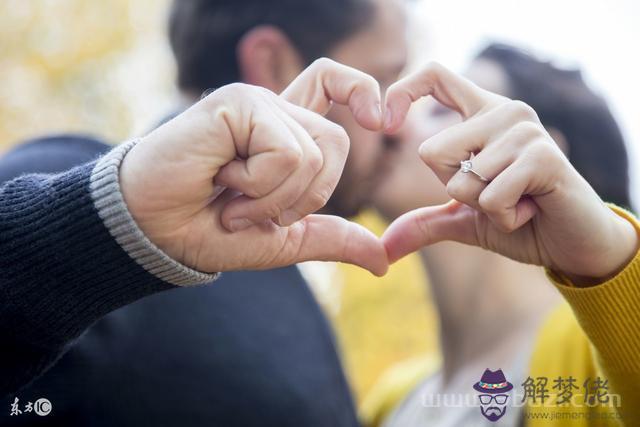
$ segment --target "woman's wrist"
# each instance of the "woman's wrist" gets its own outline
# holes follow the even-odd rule
[[[589,287],[598,285],[607,281],[619,274],[633,259],[637,253],[639,248],[640,240],[638,236],[638,230],[631,220],[622,215],[620,208],[612,207],[611,212],[612,221],[611,224],[611,250],[602,254],[601,266],[591,270],[599,273],[588,275],[581,275],[562,272],[562,274],[576,287]]]

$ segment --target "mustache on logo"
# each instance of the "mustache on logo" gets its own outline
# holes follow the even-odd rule
[[[486,409],[485,412],[488,415],[499,415],[503,412],[502,411],[500,408],[493,406]]]

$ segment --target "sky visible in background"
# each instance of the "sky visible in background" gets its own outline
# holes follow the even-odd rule
[[[462,71],[470,59],[486,42],[499,41],[519,45],[570,68],[580,67],[591,86],[608,100],[614,114],[621,126],[630,152],[632,189],[636,206],[640,206],[640,46],[640,0],[583,1],[571,0],[548,0],[524,1],[502,0],[465,1],[457,0],[423,0],[412,3],[413,15],[418,24],[413,36],[418,60],[436,60],[455,70]]]

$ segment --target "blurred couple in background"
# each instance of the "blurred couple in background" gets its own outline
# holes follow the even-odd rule
[[[521,264],[482,249],[455,243],[439,243],[421,250],[437,313],[441,355],[391,368],[371,391],[358,414],[330,325],[297,266],[265,271],[226,272],[211,286],[162,292],[119,309],[97,322],[46,372],[20,393],[48,396],[56,406],[53,420],[60,425],[89,425],[354,426],[360,425],[413,426],[489,425],[476,408],[426,408],[422,403],[425,395],[472,393],[471,387],[486,368],[503,369],[510,382],[519,387],[529,377],[572,375],[581,379],[612,374],[611,387],[628,401],[640,398],[633,384],[639,374],[621,375],[618,366],[636,356],[614,345],[614,354],[600,354],[601,321],[572,307],[592,307],[577,296],[567,296],[571,307],[563,301],[540,267]],[[407,7],[402,0],[342,0],[272,1],[174,0],[169,23],[169,39],[177,66],[177,83],[185,101],[170,117],[197,101],[205,91],[239,81],[280,92],[310,64],[324,56],[369,74],[379,82],[382,94],[400,78],[408,63]],[[530,105],[562,151],[603,200],[630,210],[628,163],[624,141],[606,102],[589,88],[578,71],[563,70],[516,47],[493,43],[472,59],[465,75],[482,88]],[[333,106],[328,117],[346,129],[352,143],[342,178],[323,212],[350,218],[369,206],[378,210],[389,222],[414,209],[446,203],[451,195],[417,154],[419,144],[461,121],[459,113],[429,100],[414,106],[401,130],[391,135],[362,129],[346,106]],[[24,173],[61,171],[90,160],[110,149],[104,142],[69,134],[27,142],[0,158],[0,177],[5,181]],[[503,425],[534,425],[524,414],[537,408],[515,407],[503,414]],[[614,343],[636,340],[625,319],[618,319],[622,329],[607,331]],[[580,407],[583,412],[613,412],[614,407]],[[593,305],[612,303],[609,297],[594,298]],[[613,417],[607,425],[618,425]]]

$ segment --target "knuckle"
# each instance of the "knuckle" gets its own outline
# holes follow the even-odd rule
[[[362,77],[363,83],[364,83],[366,87],[373,91],[378,92],[380,91],[380,86],[377,80],[371,76],[365,73],[359,72]]]
[[[423,69],[424,74],[428,76],[432,75],[436,75],[440,73],[445,69],[443,65],[440,63],[436,61],[431,61],[427,62]]]
[[[349,145],[349,136],[346,130],[341,126],[333,122],[329,121],[328,120],[328,124],[326,132],[330,138],[340,144],[345,145]]]
[[[209,106],[222,105],[226,106],[235,104],[240,105],[250,105],[252,101],[260,99],[276,99],[279,97],[273,92],[266,88],[239,82],[234,82],[221,87],[210,93],[200,101]]]
[[[502,223],[502,227],[505,232],[510,233],[511,233],[517,230],[517,228],[515,223],[516,222],[503,220]]]
[[[258,199],[262,197],[267,194],[267,190],[259,184],[257,184],[257,185],[249,187],[247,189],[244,193],[245,196],[255,199]]]
[[[324,164],[324,160],[322,155],[319,149],[312,151],[309,155],[307,160],[308,166],[314,173],[318,173],[322,168]]]
[[[236,83],[231,83],[222,87],[215,92],[226,95],[237,95],[246,93],[251,91],[251,87],[244,83],[234,82]]]
[[[348,134],[345,129],[338,125],[334,125],[333,129],[331,131],[334,136],[331,137],[335,147],[342,157],[346,157],[348,155],[350,148],[350,139]]]
[[[524,120],[533,120],[537,121],[538,117],[537,114],[533,108],[524,102],[519,100],[512,100],[507,103],[506,106],[513,115],[517,118]]]
[[[441,84],[443,79],[445,79],[451,75],[451,72],[443,65],[439,62],[435,61],[430,61],[420,70],[418,75],[423,84],[427,83],[425,84],[436,86]]]
[[[269,190],[267,187],[267,184],[264,180],[260,179],[254,175],[251,175],[246,178],[245,187],[243,194],[251,198],[256,199],[260,198],[267,194]]]
[[[502,232],[509,233],[515,232],[517,228],[515,222],[511,220],[508,215],[491,215],[490,219]]]
[[[508,132],[508,136],[513,139],[525,142],[543,135],[545,131],[543,129],[540,125],[531,121],[518,121]]]
[[[313,61],[313,63],[308,67],[311,69],[320,71],[324,71],[329,69],[335,66],[336,62],[326,57],[321,57]]]
[[[253,176],[252,181],[250,187],[251,191],[249,192],[252,194],[246,193],[244,194],[255,199],[261,198],[267,195],[274,189],[267,179],[266,181],[263,177]]]
[[[438,144],[431,140],[426,142],[421,145],[419,150],[419,154],[423,161],[429,165],[432,166],[438,163],[438,160],[442,157],[443,153],[443,149]]]
[[[204,101],[211,99],[218,99],[225,102],[237,102],[246,99],[255,99],[259,96],[270,96],[274,95],[272,92],[265,88],[239,82],[235,82],[226,85],[218,89],[204,99]]]
[[[277,204],[275,203],[271,203],[264,209],[263,214],[264,212],[263,217],[266,218],[277,218],[280,214],[282,212],[282,208]]]
[[[313,154],[315,155],[310,156],[309,162],[309,166],[316,174],[321,171],[324,165],[324,160],[322,155],[318,154]]]
[[[562,158],[560,151],[556,146],[543,140],[540,140],[528,146],[524,154],[526,157],[528,162],[536,167],[545,168],[557,164]]]
[[[481,209],[485,212],[491,214],[498,214],[502,211],[501,207],[499,203],[499,197],[497,193],[492,191],[484,190],[480,195],[478,199],[478,203]]]
[[[281,151],[282,167],[291,170],[298,168],[302,164],[303,154],[302,150],[298,147],[289,147]]]
[[[328,201],[331,196],[333,190],[328,186],[322,186],[322,187],[311,192],[309,196],[308,205],[309,212],[314,212],[324,207]]]

